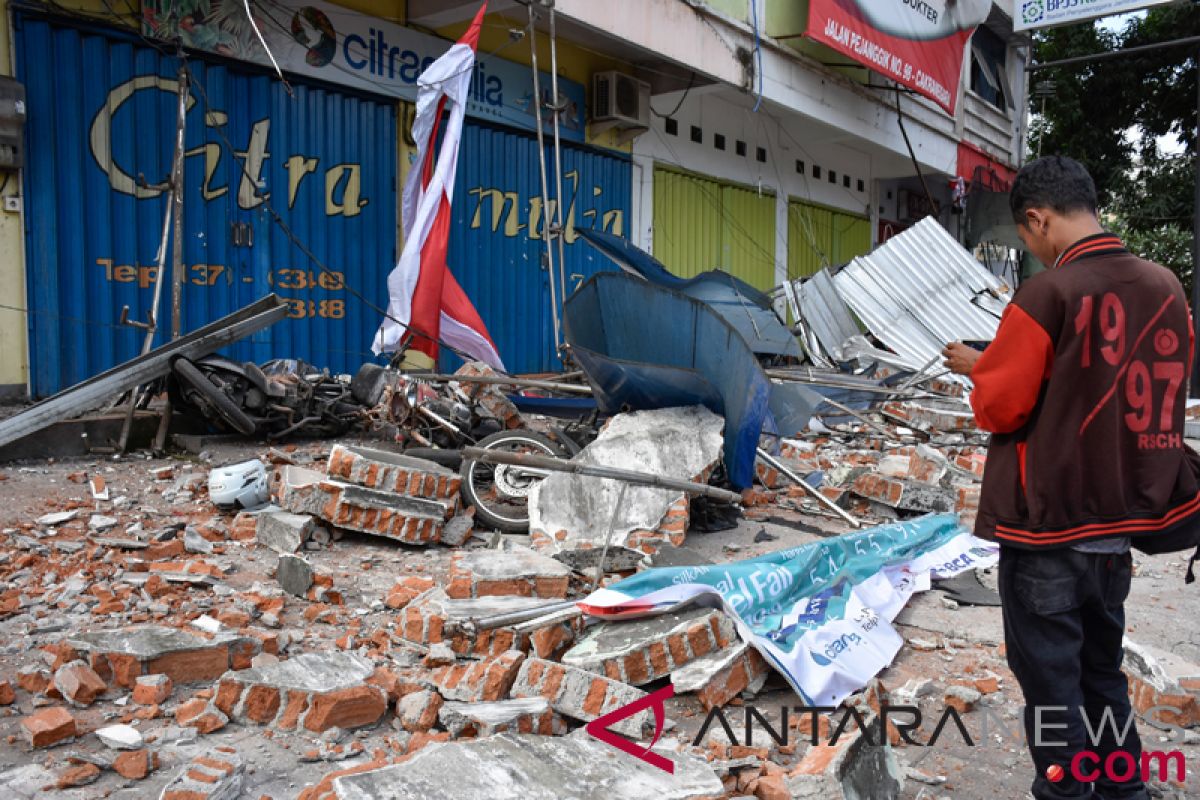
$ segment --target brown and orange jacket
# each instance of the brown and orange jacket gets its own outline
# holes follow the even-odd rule
[[[1050,548],[1112,536],[1150,536],[1200,511],[1200,459],[1184,444],[1183,434],[1193,333],[1187,301],[1179,281],[1167,269],[1129,254],[1115,235],[1100,234],[1082,239],[1062,254],[1054,268],[1025,281],[1005,311],[995,338],[973,368],[971,403],[979,427],[992,432],[975,534],[1018,548]]]

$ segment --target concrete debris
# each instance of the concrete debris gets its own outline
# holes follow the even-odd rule
[[[96,730],[95,734],[106,747],[117,750],[137,750],[143,746],[143,736],[137,729],[125,724],[117,724],[104,727]]]
[[[671,673],[671,680],[677,693],[695,693],[702,706],[707,710],[725,705],[745,692],[756,694],[769,672],[769,667],[758,652],[746,642],[738,642],[732,646],[694,660]]]
[[[216,747],[196,756],[177,773],[161,792],[158,800],[235,800],[241,796],[245,777],[245,764],[238,752],[233,747]]]
[[[452,702],[446,703],[440,707],[438,718],[442,725],[455,737],[472,737],[481,738],[504,732],[523,733],[533,733],[543,735],[562,735],[568,732],[567,723],[550,706],[544,698],[528,698],[490,702],[470,703]]]
[[[292,595],[305,598],[314,581],[314,572],[311,564],[307,559],[293,555],[281,555],[278,560],[277,571],[277,579],[283,590]]]
[[[529,500],[531,542],[539,549],[549,553],[575,548],[602,547],[611,529],[611,544],[652,552],[662,543],[682,544],[688,522],[686,497],[674,491],[556,472],[531,489]],[[719,460],[722,446],[723,419],[701,407],[644,411],[619,415],[611,419],[596,439],[574,458],[585,463],[624,468],[704,483]]]
[[[719,610],[692,609],[624,622],[603,623],[592,628],[569,650],[562,656],[562,663],[607,676],[612,679],[640,686],[666,676],[696,659],[720,651],[737,638],[732,620]]]
[[[84,633],[71,636],[65,640],[67,645],[89,655],[91,667],[104,679],[128,689],[134,688],[138,677],[145,675],[166,674],[176,685],[217,679],[229,669],[248,666],[250,659],[261,650],[262,644],[258,639],[232,634],[219,634],[207,640],[177,629],[145,625],[134,629]]]
[[[587,722],[645,697],[646,693],[626,684],[601,676],[589,671],[537,658],[528,658],[522,665],[509,695],[514,698],[541,698],[546,700],[555,711],[576,720]],[[609,726],[612,730],[637,740],[654,730],[653,714],[647,709]]]
[[[79,510],[71,510],[69,511],[56,512],[43,515],[37,518],[36,524],[41,527],[47,528],[60,526],[77,518],[79,515]]]
[[[350,653],[333,652],[324,654],[304,653],[268,666],[230,671],[220,679],[212,704],[222,713],[239,722],[273,727],[286,731],[300,728],[317,734],[335,727],[349,729],[374,724],[385,713],[388,700],[387,691],[367,681],[375,672],[374,665],[366,659]]]
[[[313,518],[308,515],[279,511],[257,515],[256,528],[255,535],[258,543],[281,554],[291,554],[299,551],[310,538],[315,528]]]
[[[334,796],[340,800],[415,800],[446,795],[448,776],[453,775],[453,795],[457,798],[486,798],[490,800],[589,800],[600,797],[612,797],[627,800],[695,800],[723,795],[721,781],[703,760],[671,753],[662,753],[674,763],[673,774],[627,756],[593,738],[553,737],[505,733],[472,742],[454,742],[425,750],[403,764],[334,779]]]
[[[822,744],[810,748],[797,766],[787,775],[786,788],[796,800],[823,800],[833,797],[849,800],[897,800],[904,785],[904,774],[890,745],[874,746],[858,731],[840,739],[836,745]]]
[[[566,598],[570,573],[569,569],[558,561],[525,548],[513,552],[469,551],[455,554],[450,569],[450,581],[445,592],[452,598],[459,599],[492,596],[519,596],[556,599]]]
[[[1153,725],[1188,728],[1200,726],[1200,698],[1196,695],[1200,687],[1200,668],[1177,657],[1140,645],[1127,637],[1124,641],[1124,656],[1122,668],[1128,678],[1130,699],[1135,711]]]

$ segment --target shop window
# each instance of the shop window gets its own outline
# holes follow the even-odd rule
[[[1008,84],[1007,69],[1007,48],[1003,39],[986,27],[979,27],[971,40],[971,62],[970,89],[990,104],[1004,112],[1013,107],[1012,95]]]

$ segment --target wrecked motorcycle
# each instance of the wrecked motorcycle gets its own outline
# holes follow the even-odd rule
[[[216,355],[200,359],[177,358],[173,363],[168,388],[173,407],[181,412],[198,414],[218,428],[250,436],[262,436],[274,440],[297,434],[316,436],[338,436],[365,420],[379,366],[366,364],[353,379],[330,375],[296,359],[278,359],[259,364],[235,362]]]
[[[482,449],[570,458],[579,451],[581,444],[595,435],[589,425],[576,430],[569,426],[547,426],[543,433],[512,425],[521,425],[521,416],[509,398],[498,392],[447,382],[433,383],[408,374],[396,378],[389,403],[389,417],[398,426],[397,441],[406,446],[405,454],[430,460],[460,470],[463,504],[474,506],[478,520],[498,529],[509,532],[526,532],[529,524],[528,505],[529,492],[549,473],[532,467],[490,464],[462,458],[461,448],[473,445]]]

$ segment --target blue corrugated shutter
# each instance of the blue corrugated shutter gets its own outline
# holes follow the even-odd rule
[[[184,331],[199,327],[273,290],[290,300],[292,317],[229,349],[228,354],[244,361],[293,356],[335,371],[353,371],[367,358],[379,315],[349,294],[348,285],[380,307],[387,305],[386,275],[396,261],[396,111],[394,102],[294,82],[291,98],[278,81],[257,71],[192,59],[189,63],[196,82],[188,115],[184,259],[187,266],[183,313]],[[150,280],[167,194],[139,198],[113,187],[117,167],[132,179],[157,185],[170,175],[177,61],[130,37],[98,28],[82,29],[36,16],[16,15],[18,75],[27,88],[27,261],[32,390],[37,397],[51,394],[138,354],[142,332],[117,326],[122,306],[129,305],[131,319],[144,319],[153,299]],[[244,178],[240,159],[257,133],[265,140],[260,189],[302,242],[344,281],[324,275],[284,234]],[[111,147],[93,147],[95,120],[107,108],[111,113]],[[170,329],[170,286],[168,281],[160,314],[160,343]],[[252,233],[253,245],[234,246],[233,225]],[[239,154],[231,153],[216,125]]]
[[[453,207],[453,224],[448,259],[451,269],[481,315],[510,373],[552,371],[561,367],[554,350],[548,275],[541,265],[545,245],[541,237],[541,192],[535,135],[469,122],[464,127]],[[565,249],[568,289],[573,291],[583,280],[602,269],[614,269],[612,262],[596,253],[573,232],[580,227],[598,228],[628,236],[631,186],[630,159],[622,154],[563,144]],[[443,367],[449,370],[461,362],[453,356],[443,356]],[[553,177],[553,152],[547,147],[547,164]],[[551,197],[556,193],[551,176]]]

